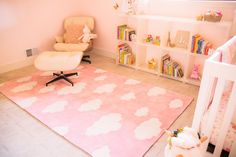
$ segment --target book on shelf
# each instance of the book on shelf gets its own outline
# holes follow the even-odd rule
[[[199,54],[208,55],[209,48],[210,50],[213,46],[212,43],[209,42],[202,37],[198,34],[192,36],[191,51],[192,53]]]
[[[166,67],[168,63],[169,61],[170,63],[170,58],[169,54],[164,54],[166,55],[162,56],[162,60],[160,61],[162,61],[161,66],[161,70],[162,72],[168,68]]]
[[[126,43],[122,43],[117,46],[118,51],[117,49],[118,53],[118,63],[126,65],[130,65],[134,64],[134,55],[133,55],[131,47]]]
[[[165,55],[161,57],[163,58],[161,59],[162,63],[162,67],[161,71],[163,75],[164,74],[172,77],[181,77],[179,78],[183,77],[184,73],[183,75],[183,71],[180,65],[176,61],[172,60],[168,54]]]
[[[119,25],[117,28],[117,39],[121,40],[132,41],[131,39],[131,35],[136,33],[134,29],[129,27],[126,25]]]

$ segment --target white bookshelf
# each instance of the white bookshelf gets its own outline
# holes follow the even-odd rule
[[[126,41],[118,40],[117,44],[124,42],[128,44],[132,49],[135,56],[135,63],[132,65],[124,65],[126,66],[161,76],[187,83],[195,85],[200,85],[200,80],[194,80],[190,78],[191,72],[194,64],[200,64],[200,73],[202,73],[205,60],[209,57],[207,55],[191,53],[192,36],[196,34],[200,34],[203,38],[207,40],[213,44],[213,49],[218,47],[228,40],[231,28],[232,23],[229,21],[214,22],[198,21],[193,18],[172,17],[153,15],[129,15],[119,14],[120,20],[121,21],[120,25],[125,24],[135,29],[137,37],[136,41]],[[168,52],[172,59],[178,62],[182,67],[184,75],[182,78],[178,78],[167,75],[161,73],[161,57]],[[175,39],[175,35],[178,30],[186,31],[190,31],[190,39],[187,48],[167,47],[168,32],[172,33],[171,34],[172,43]],[[154,36],[160,36],[161,42],[160,46],[155,45],[144,42],[145,37],[149,34],[151,34]],[[152,58],[156,58],[158,64],[156,69],[149,69],[148,66],[147,61]]]

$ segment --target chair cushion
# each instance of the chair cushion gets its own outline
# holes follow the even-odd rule
[[[35,59],[34,64],[37,69],[45,71],[67,71],[75,69],[80,63],[83,55],[83,52],[64,52],[50,51],[47,51],[40,53],[38,57]]]
[[[60,43],[56,43],[55,45],[54,43],[54,49],[57,51],[80,51],[84,52],[89,46],[89,43],[85,43],[73,44]]]
[[[71,43],[76,44],[81,42],[78,39],[81,35],[82,37],[83,31],[84,26],[83,25],[79,25],[71,24],[72,25],[68,25],[66,29],[66,31],[64,35],[64,39],[65,43]]]

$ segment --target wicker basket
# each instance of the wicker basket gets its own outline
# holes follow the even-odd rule
[[[222,16],[206,15],[204,15],[204,21],[215,22],[220,22],[222,17]]]

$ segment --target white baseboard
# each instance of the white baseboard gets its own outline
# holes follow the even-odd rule
[[[116,58],[115,53],[111,52],[108,51],[100,48],[93,48],[92,52],[90,53],[92,53],[103,56],[108,57],[114,59]]]
[[[0,73],[3,73],[18,69],[20,69],[20,68],[28,66],[33,65],[34,59],[35,61],[36,56],[32,56],[30,57],[29,57],[24,60],[19,61],[14,63],[4,65],[0,65]]]

